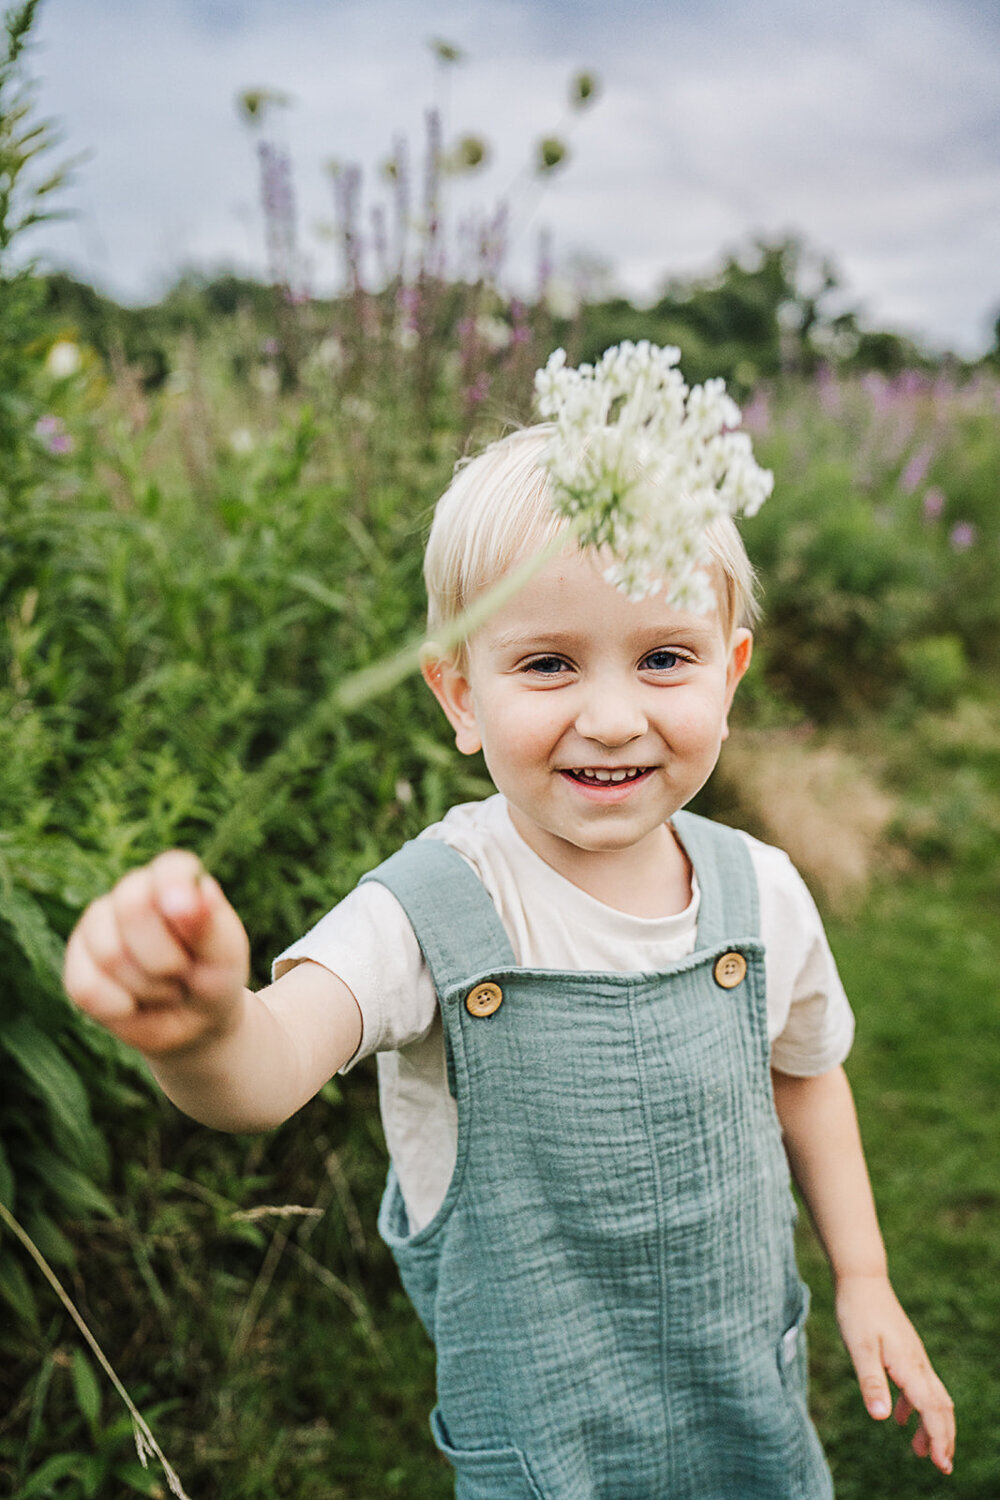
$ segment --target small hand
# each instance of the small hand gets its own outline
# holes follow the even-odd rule
[[[867,1410],[875,1420],[885,1420],[891,1413],[902,1427],[914,1411],[920,1418],[911,1446],[917,1457],[929,1457],[943,1474],[952,1472],[955,1441],[955,1421],[952,1401],[930,1362],[919,1337],[900,1305],[886,1276],[843,1276],[837,1284],[836,1310],[841,1333],[854,1365]],[[889,1378],[897,1387],[899,1392],[893,1409],[890,1395]]]
[[[109,893],[88,906],[67,944],[64,978],[67,991],[80,1008],[128,1044],[153,1057],[174,1053],[224,1034],[237,1020],[249,972],[249,945],[243,926],[219,887],[193,854],[173,850],[125,876]]]

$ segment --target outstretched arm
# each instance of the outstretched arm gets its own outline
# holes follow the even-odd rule
[[[249,945],[241,922],[220,888],[192,854],[174,850],[126,876],[112,891],[88,907],[69,940],[64,979],[69,994],[86,1013],[146,1056],[161,1087],[180,1108],[203,1123],[229,1131],[256,1131],[276,1126],[303,1105],[356,1051],[363,1031],[359,1009],[347,985],[314,962],[301,963],[270,987],[255,994],[248,989]]]
[[[773,1071],[775,1101],[792,1173],[803,1196],[829,1260],[836,1285],[836,1309],[840,1331],[855,1368],[867,1410],[875,1419],[886,1419],[893,1410],[888,1379],[898,1387],[894,1416],[901,1426],[915,1410],[920,1420],[911,1445],[918,1456],[929,1456],[942,1473],[951,1473],[954,1452],[955,1426],[952,1401],[930,1363],[920,1339],[900,1305],[891,1286],[850,1087],[842,1067],[815,1077],[799,1078]]]

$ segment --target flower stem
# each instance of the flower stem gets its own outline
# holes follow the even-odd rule
[[[314,708],[305,721],[289,734],[281,746],[247,779],[237,797],[202,850],[202,861],[207,869],[217,871],[221,863],[246,854],[265,840],[264,813],[276,789],[309,761],[316,738],[339,718],[391,689],[417,669],[428,654],[445,655],[477,629],[524,586],[548,561],[566,547],[575,527],[572,523],[559,529],[546,544],[514,568],[476,599],[430,641],[423,635],[410,639],[399,651],[343,678]]]
[[[148,1467],[148,1459],[151,1454],[159,1461],[172,1494],[179,1500],[189,1500],[178,1476],[161,1450],[146,1421],[138,1409],[77,1308],[65,1290],[45,1258],[28,1234],[4,1204],[0,1201],[0,1218],[25,1248],[68,1312],[131,1416],[136,1449],[143,1468]]]

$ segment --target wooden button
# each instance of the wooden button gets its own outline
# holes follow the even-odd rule
[[[717,984],[724,989],[732,989],[739,985],[745,977],[747,970],[747,964],[743,955],[736,951],[730,951],[720,957],[717,961],[714,968],[714,977]]]
[[[474,987],[467,996],[465,1002],[466,1007],[470,1014],[478,1018],[484,1018],[493,1015],[503,1002],[503,994],[500,986],[491,982],[485,982]]]

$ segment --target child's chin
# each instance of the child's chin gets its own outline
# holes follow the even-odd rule
[[[666,818],[651,827],[634,827],[626,829],[611,826],[590,830],[578,830],[568,835],[560,834],[564,841],[585,852],[596,854],[607,853],[619,853],[632,848],[641,843],[666,822]]]

